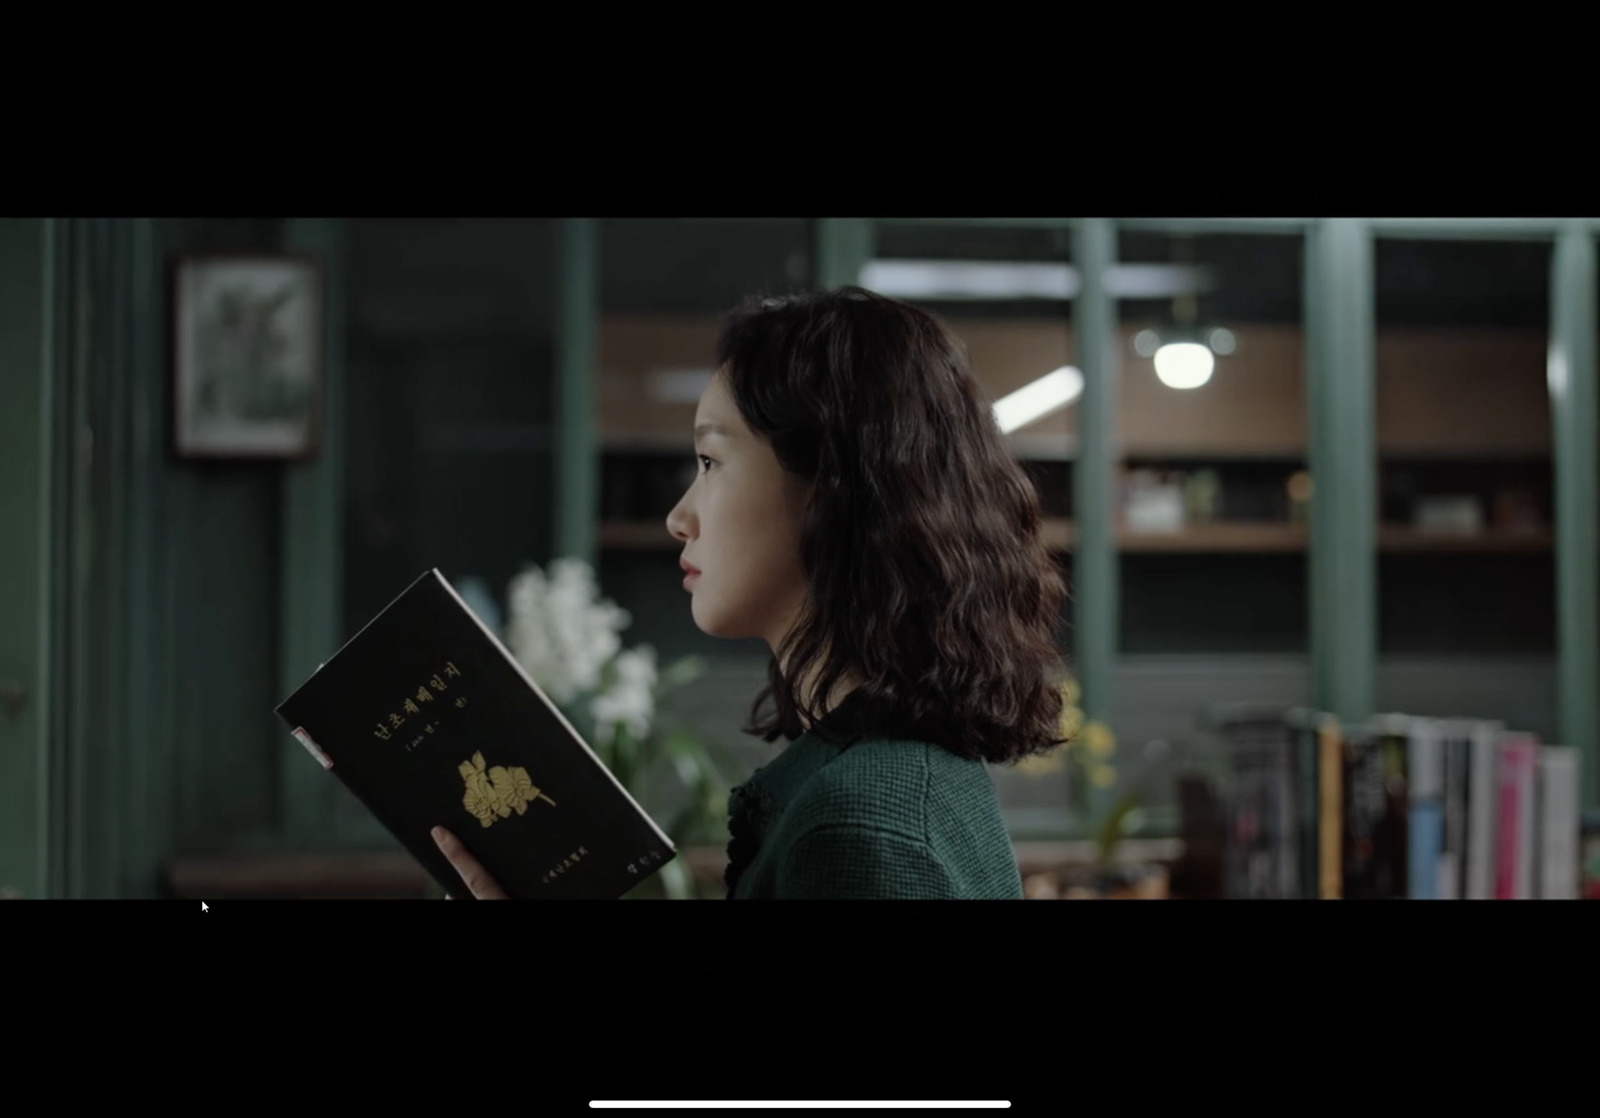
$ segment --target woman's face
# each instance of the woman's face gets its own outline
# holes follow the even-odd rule
[[[694,445],[699,467],[694,482],[666,519],[668,530],[683,543],[682,561],[699,572],[687,581],[694,621],[706,634],[726,638],[762,638],[775,650],[804,604],[807,586],[798,550],[808,489],[806,482],[782,469],[771,446],[748,430],[719,372],[703,391],[695,416]]]

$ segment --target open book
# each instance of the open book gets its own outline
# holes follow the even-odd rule
[[[435,825],[451,830],[512,899],[617,899],[676,855],[674,846],[500,642],[477,618],[437,570],[430,570],[409,587],[276,708],[306,750],[345,785],[455,899],[471,895],[430,836]]]

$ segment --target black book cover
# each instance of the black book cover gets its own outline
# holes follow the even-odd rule
[[[1385,875],[1381,871],[1380,830],[1386,808],[1386,792],[1382,762],[1376,735],[1367,727],[1352,727],[1346,732],[1343,743],[1343,801],[1344,824],[1342,842],[1342,897],[1353,900],[1377,899],[1384,895]]]
[[[1320,746],[1323,714],[1315,710],[1295,709],[1290,712],[1287,719],[1292,740],[1291,762],[1294,780],[1295,888],[1292,895],[1300,899],[1310,900],[1319,898],[1320,863],[1319,852]]]
[[[437,570],[430,570],[380,613],[276,709],[307,750],[348,788],[455,899],[471,896],[430,836],[435,825],[450,829],[512,899],[617,899],[673,858],[674,847],[491,632],[481,624]]]
[[[1406,899],[1409,894],[1409,836],[1410,806],[1409,787],[1410,777],[1408,760],[1412,722],[1406,715],[1384,717],[1380,722],[1378,744],[1384,791],[1384,809],[1378,831],[1379,863],[1379,895],[1387,899]]]
[[[1189,899],[1221,899],[1224,895],[1222,863],[1225,840],[1225,818],[1222,804],[1213,785],[1204,775],[1184,772],[1178,776],[1177,783],[1183,853],[1172,869],[1170,887],[1174,896]]]
[[[1442,724],[1444,814],[1439,897],[1456,900],[1465,898],[1467,821],[1467,810],[1471,752],[1470,726],[1459,720],[1453,720]]]

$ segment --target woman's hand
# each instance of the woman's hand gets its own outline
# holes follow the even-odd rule
[[[432,831],[432,836],[439,848],[459,874],[474,898],[479,899],[509,899],[508,895],[488,874],[481,865],[452,833],[442,827],[435,827]],[[445,899],[452,899],[448,893]]]

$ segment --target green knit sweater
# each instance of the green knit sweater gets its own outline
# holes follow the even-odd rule
[[[1021,882],[1013,848],[1001,817],[993,786],[982,762],[963,759],[934,744],[866,735],[850,744],[838,744],[812,731],[800,735],[774,760],[732,791],[729,802],[730,845],[726,882],[730,899],[848,898],[853,899],[1022,899]]]

